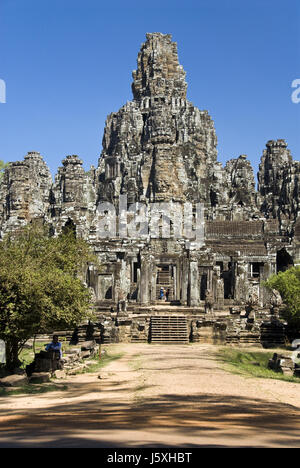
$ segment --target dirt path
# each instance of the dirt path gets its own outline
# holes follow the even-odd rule
[[[113,362],[101,372],[103,378],[99,380],[96,374],[85,374],[68,378],[68,390],[40,395],[7,397],[0,400],[0,446],[37,447],[188,447],[210,446],[215,447],[249,446],[268,447],[300,447],[300,384],[262,379],[249,379],[226,372],[214,358],[215,347],[209,345],[169,346],[137,344],[111,346],[116,352],[123,351],[124,355],[121,359]]]

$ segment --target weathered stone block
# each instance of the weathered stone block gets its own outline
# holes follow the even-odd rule
[[[29,380],[31,384],[40,384],[50,382],[51,377],[51,373],[47,372],[40,372],[36,373],[33,373],[31,376]]]
[[[0,386],[5,387],[19,387],[28,384],[28,379],[26,375],[13,374],[0,379]]]

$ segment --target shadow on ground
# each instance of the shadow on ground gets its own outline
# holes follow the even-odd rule
[[[207,361],[215,361],[214,354],[205,347],[195,349],[198,355],[185,354],[185,350],[179,347],[149,348],[145,346],[137,348],[143,353],[141,366],[135,359],[140,359],[140,354],[136,354],[136,347],[132,348],[131,355],[122,359],[121,366],[114,365],[100,372],[105,378],[100,380],[94,379],[84,383],[74,380],[66,391],[55,394],[42,395],[39,408],[25,407],[20,399],[22,409],[12,409],[8,411],[4,402],[0,409],[0,447],[104,447],[108,448],[125,447],[153,447],[157,448],[178,447],[210,447],[253,446],[300,447],[300,409],[285,403],[264,399],[261,392],[258,398],[233,395],[234,389],[224,395],[217,392],[213,379],[210,393],[201,393],[201,385],[189,389],[190,376],[203,372],[203,377],[215,375],[220,387],[224,373],[217,366],[210,368]],[[172,377],[168,387],[165,379],[162,388],[156,376],[161,374],[165,376],[168,371]],[[183,384],[184,394],[176,393],[172,384],[175,377]],[[131,369],[132,362],[137,365],[137,369]]]
[[[121,440],[117,442],[109,441],[109,432],[120,433],[121,439],[124,432],[133,430],[137,432],[135,447],[146,447],[151,445],[139,441],[138,433],[146,431],[170,431],[178,437],[199,438],[199,444],[183,443],[185,447],[202,446],[222,447],[218,443],[218,436],[234,437],[235,442],[239,439],[238,446],[249,445],[247,438],[259,433],[270,434],[270,443],[274,443],[278,446],[293,447],[300,445],[299,431],[300,427],[300,411],[288,405],[271,403],[263,400],[254,400],[233,396],[207,395],[200,394],[189,397],[170,394],[166,394],[154,399],[147,399],[134,407],[118,401],[91,400],[80,403],[80,408],[77,403],[57,405],[53,408],[31,411],[26,414],[19,412],[7,417],[0,417],[0,447],[26,446],[43,447],[113,447],[130,446],[130,443]],[[200,442],[202,435],[213,437],[216,444],[204,444]],[[171,446],[158,442],[155,447]],[[89,431],[100,436],[88,437]],[[25,440],[30,438],[31,442]]]

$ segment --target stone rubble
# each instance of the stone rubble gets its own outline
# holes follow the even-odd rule
[[[290,376],[294,376],[295,372],[295,365],[291,357],[286,355],[279,355],[275,352],[273,356],[269,361],[268,367],[272,370],[283,373],[285,375]]]
[[[53,359],[53,353],[49,352],[41,351],[35,354],[34,361],[26,369],[30,379],[30,383],[39,383],[39,378],[43,381],[48,381],[52,377],[59,379],[63,379],[67,375],[74,375],[80,371],[88,367],[92,362],[92,361],[87,360],[95,357],[99,351],[99,345],[93,340],[80,343],[78,347],[63,349],[63,359]]]
[[[9,375],[0,379],[0,387],[21,387],[28,384],[29,383],[28,379],[26,375],[14,374],[10,375]]]

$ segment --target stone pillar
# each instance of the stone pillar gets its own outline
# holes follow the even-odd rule
[[[98,271],[93,264],[89,264],[87,271],[87,280],[88,286],[92,288],[94,290],[95,296],[96,297],[98,297]]]
[[[267,262],[260,268],[260,278],[261,282],[267,280],[272,274],[276,272],[276,264]],[[264,307],[265,306],[268,305],[270,301],[270,290],[264,286],[260,283],[259,288],[259,297],[260,301]]]
[[[188,301],[188,293],[189,273],[189,263],[187,259],[183,257],[181,268],[181,304],[186,305]]]
[[[213,269],[210,267],[209,266],[207,273],[207,290],[208,288],[211,292],[213,288]]]
[[[141,269],[140,292],[140,303],[146,305],[150,304],[150,298],[151,280],[152,258],[148,253],[146,254],[141,254]]]
[[[248,296],[249,283],[248,282],[248,266],[244,261],[240,260],[235,264],[235,276],[234,289],[235,287],[234,293],[234,297],[238,302],[242,302],[247,300]]]
[[[224,282],[222,278],[221,277],[220,267],[219,266],[215,266],[213,272],[213,277],[212,292],[216,306],[216,308],[219,306],[223,306],[224,304]]]
[[[139,267],[137,270],[137,286],[138,290],[137,297],[137,302],[140,303],[141,301],[141,270]]]
[[[119,273],[119,264],[115,264],[114,275],[113,273],[112,290],[112,299],[115,304],[118,300],[119,294],[119,279],[118,281]]]
[[[127,264],[126,259],[122,259],[120,263],[119,274],[119,294],[118,301],[122,301],[127,299],[127,295],[129,294],[130,290],[130,264]]]
[[[181,272],[180,263],[178,262],[176,266],[176,300],[180,300],[181,282]]]
[[[191,262],[190,260],[189,279],[189,296],[188,301],[190,306],[195,306],[199,305],[200,295],[199,278],[198,265],[198,261],[194,260],[192,260]]]
[[[152,267],[150,274],[151,274],[151,285],[150,298],[151,302],[155,302],[157,299],[156,293],[157,277],[157,267],[153,265],[153,269]]]
[[[149,281],[148,272],[148,265],[143,261],[142,260],[141,271],[141,279],[140,284],[141,282],[140,300],[141,304],[148,304],[149,302],[149,296],[148,285]]]
[[[276,259],[275,262],[269,263],[270,262],[265,263],[264,268],[264,278],[267,279],[273,274],[276,274],[276,270],[277,268],[276,263]]]
[[[265,293],[264,289],[266,289],[260,283],[259,286],[259,301],[261,305],[263,305],[265,301],[266,296]],[[260,265],[259,271],[260,275],[259,276],[260,281],[261,282],[265,280],[265,274],[264,263],[261,267]]]
[[[176,300],[177,298],[177,269],[176,265],[173,265],[173,299]]]

